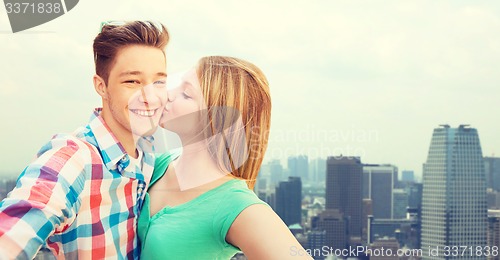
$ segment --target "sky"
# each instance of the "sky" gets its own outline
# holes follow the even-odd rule
[[[202,55],[225,55],[246,59],[261,68],[269,79],[273,106],[269,145],[265,160],[280,159],[285,166],[287,156],[307,154],[310,160],[330,156],[360,156],[363,163],[385,163],[397,165],[400,171],[413,170],[419,176],[427,156],[433,129],[442,124],[458,125],[469,124],[478,130],[484,156],[500,156],[500,139],[496,135],[500,130],[500,1],[334,1],[330,0],[292,1],[169,0],[155,1],[112,0],[108,1],[84,0],[63,16],[32,29],[12,34],[5,9],[0,8],[0,101],[1,135],[0,176],[11,175],[17,176],[32,159],[40,147],[56,133],[70,132],[87,123],[94,107],[100,106],[101,102],[92,85],[94,70],[92,44],[103,20],[157,20],[166,25],[172,38],[167,48],[167,71],[171,73],[190,69]]]

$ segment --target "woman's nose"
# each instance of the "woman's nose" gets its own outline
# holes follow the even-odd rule
[[[183,91],[184,90],[180,87],[178,87],[171,89],[167,90],[167,93],[168,101],[172,102],[176,100],[177,96],[179,96]]]
[[[168,97],[167,101],[171,102],[175,100],[175,95],[176,97],[175,91],[171,90],[168,90],[167,93],[167,99]]]

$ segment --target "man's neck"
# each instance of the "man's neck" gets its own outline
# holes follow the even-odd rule
[[[122,146],[127,154],[136,159],[138,155],[137,150],[137,142],[139,137],[135,136],[127,129],[120,125],[115,123],[116,121],[109,119],[113,116],[104,110],[100,113],[107,126],[111,132]]]
[[[138,154],[136,142],[134,137],[128,138],[121,138],[126,140],[121,140],[121,139],[117,137],[118,140],[122,145],[128,155],[134,158],[138,158]]]

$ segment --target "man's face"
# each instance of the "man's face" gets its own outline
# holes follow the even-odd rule
[[[160,49],[152,47],[137,45],[132,45],[120,49],[115,57],[115,61],[110,70],[103,107],[103,113],[110,115],[105,118],[106,122],[113,132],[119,138],[123,135],[144,136],[151,135],[157,128],[161,114],[167,99],[167,91],[165,86],[166,80],[166,62],[164,54]]]

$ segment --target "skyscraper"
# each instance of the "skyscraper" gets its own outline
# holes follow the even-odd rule
[[[269,171],[271,176],[271,181],[270,185],[274,186],[276,187],[280,181],[282,181],[286,179],[286,177],[284,177],[283,170],[283,166],[281,166],[281,164],[279,160],[273,160],[268,163],[269,167]]]
[[[278,187],[276,187],[275,200],[275,211],[286,224],[288,226],[295,224],[301,224],[301,212],[302,190],[302,185],[300,177],[289,177],[288,181],[284,181],[280,182]]]
[[[338,209],[349,221],[348,228],[350,236],[361,238],[362,230],[362,210],[363,206],[362,197],[362,174],[363,168],[359,157],[328,157],[327,162],[326,199],[326,209]]]
[[[324,253],[322,249],[323,249],[324,246],[327,246],[326,241],[326,230],[321,230],[323,231],[310,231],[307,236],[308,241],[307,250],[308,248],[311,252],[311,256],[316,260],[325,259]]]
[[[408,206],[411,208],[417,209],[419,214],[420,214],[421,210],[422,198],[422,193],[423,187],[422,183],[410,183],[406,188],[408,195]]]
[[[378,219],[389,219],[393,218],[393,188],[394,190],[398,169],[396,166],[387,164],[365,164],[363,167],[363,198],[368,198],[372,200],[373,216]]]
[[[401,219],[406,218],[407,213],[408,201],[408,193],[402,189],[394,189],[393,194],[393,214],[392,218],[395,219]]]
[[[488,188],[491,188],[496,191],[500,191],[500,158],[496,157],[484,157],[486,176]]]
[[[327,209],[320,213],[317,222],[317,230],[322,231],[326,231],[326,235],[325,244],[329,247],[335,249],[342,249],[347,248],[349,240],[348,227],[348,218],[337,209]]]
[[[495,249],[494,247],[496,246],[497,253],[500,246],[500,210],[488,210],[488,228],[487,235],[488,245],[491,249]],[[487,257],[488,260],[500,260],[500,255],[496,254],[497,255],[493,254]]]
[[[301,156],[292,156],[288,158],[288,164],[289,176],[300,177],[302,181],[305,181],[309,179],[309,174],[308,157],[304,155],[299,155]]]
[[[326,172],[326,160],[322,158],[318,158],[311,160],[309,163],[309,181],[313,184],[318,186],[323,185],[324,188],[324,186],[326,178],[325,176]]]
[[[434,129],[427,159],[423,166],[423,186],[421,240],[422,249],[426,250],[430,247],[435,248],[439,245],[441,254],[435,257],[424,254],[422,259],[485,259],[486,256],[474,253],[463,256],[444,256],[444,246],[472,247],[473,248],[486,246],[487,213],[486,188],[486,182],[482,152],[477,130],[461,124],[458,128],[452,128],[448,125],[444,125],[438,128]]]
[[[487,191],[487,201],[488,209],[500,209],[500,192],[496,191],[492,189],[488,188]]]
[[[403,173],[402,174],[401,181],[406,182],[413,182],[415,181],[414,177],[414,173],[413,171],[405,170],[401,172]]]

